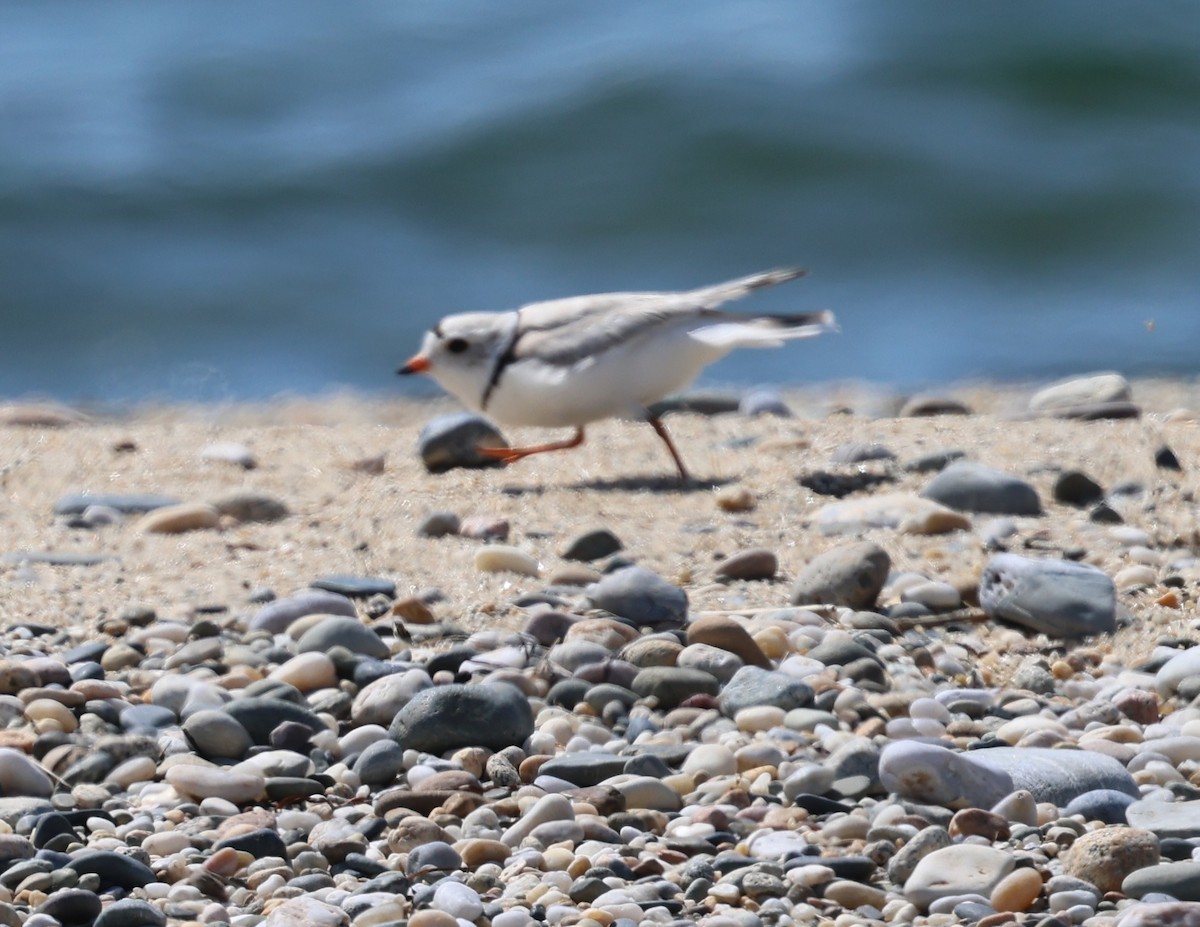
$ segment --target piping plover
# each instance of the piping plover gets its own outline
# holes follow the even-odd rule
[[[648,405],[687,386],[705,367],[739,347],[775,347],[788,340],[810,337],[836,329],[832,312],[751,316],[722,311],[719,307],[750,292],[801,277],[803,271],[782,268],[687,292],[612,293],[567,298],[529,304],[514,311],[458,314],[445,317],[426,334],[420,351],[397,371],[401,374],[426,373],[467,407],[511,426],[574,427],[573,437],[563,441],[518,448],[480,448],[480,453],[507,463],[535,454],[582,445],[586,424],[613,417],[647,420],[666,444],[682,479],[688,479],[688,471],[662,422],[647,411]]]

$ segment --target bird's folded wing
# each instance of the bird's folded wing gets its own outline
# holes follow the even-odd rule
[[[717,308],[724,303],[746,295],[754,290],[794,279],[805,272],[796,270],[778,270],[756,274],[725,283],[686,292],[631,292],[572,297],[526,305],[519,310],[519,328],[512,352],[513,360],[534,357],[548,364],[570,366],[591,358],[616,345],[636,340],[663,326],[688,320],[705,323],[745,318],[735,314],[719,312]]]

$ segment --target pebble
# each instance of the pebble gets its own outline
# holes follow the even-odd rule
[[[533,716],[526,696],[513,686],[494,684],[490,685],[447,685],[419,692],[402,707],[390,724],[389,734],[403,749],[413,749],[437,755],[458,747],[481,746],[496,750],[520,744],[533,732]]]
[[[605,528],[599,528],[587,532],[573,539],[562,552],[562,558],[566,560],[589,562],[601,559],[612,555],[623,549],[624,545],[613,532]]]
[[[754,528],[754,493],[734,482],[713,491],[712,519],[681,526],[691,561],[639,547],[640,522],[599,516],[581,524],[527,523],[525,490],[497,494],[476,517],[411,515],[424,544],[444,544],[448,571],[479,554],[503,560],[510,532],[548,562],[522,579],[473,575],[484,597],[460,601],[434,577],[409,577],[379,539],[303,578],[310,588],[272,601],[265,559],[230,600],[100,604],[71,623],[8,623],[0,637],[0,925],[299,924],[532,927],[895,925],[1200,925],[1200,790],[1200,650],[1188,622],[1198,570],[1184,534],[1161,519],[1178,479],[1153,469],[1105,473],[1114,486],[1107,498],[1129,523],[1113,528],[1087,520],[1098,491],[1043,455],[1026,468],[1056,500],[1039,523],[1015,514],[991,523],[914,493],[917,476],[866,435],[837,454],[909,489],[876,493],[847,477],[855,496],[803,513],[795,525]],[[172,545],[237,545],[258,504],[212,503],[230,537],[190,538]],[[1111,634],[1127,611],[1144,624],[1146,649],[1134,659]],[[1051,519],[1071,519],[1073,547],[1064,551],[1046,543]],[[922,452],[921,472],[943,468],[956,456],[932,444]],[[104,546],[133,530],[112,506]],[[769,452],[803,445],[796,436],[778,436]],[[56,555],[102,556],[64,542]],[[133,564],[126,556],[86,575]],[[646,504],[675,501],[649,490]]]
[[[1029,400],[1029,410],[1036,413],[1057,414],[1081,406],[1100,403],[1127,402],[1133,397],[1129,382],[1121,375],[1114,373],[1103,373],[1085,377],[1072,378],[1055,383],[1039,390]]]
[[[682,588],[671,583],[644,567],[629,566],[608,574],[588,588],[587,595],[593,606],[608,611],[638,627],[649,627],[660,630],[682,627],[686,621],[688,601],[686,593]]]
[[[771,667],[771,662],[744,626],[735,619],[725,616],[710,615],[698,617],[687,625],[687,644],[704,644],[730,653],[738,657],[741,662],[766,669]]]
[[[176,534],[199,530],[217,528],[220,522],[220,513],[213,506],[202,503],[180,503],[180,504],[157,508],[142,517],[137,526],[137,530],[143,533]]]
[[[425,425],[418,438],[418,454],[429,473],[440,474],[456,468],[475,468],[498,467],[503,465],[498,459],[478,454],[479,447],[506,448],[510,446],[493,424],[478,415],[465,412],[436,417]]]
[[[797,576],[791,591],[791,601],[793,605],[814,604],[833,604],[855,609],[868,609],[873,607],[886,580],[891,564],[890,558],[883,548],[872,542],[858,542],[852,544],[835,547],[811,560]]]
[[[256,612],[249,621],[249,631],[260,630],[275,634],[284,632],[293,623],[303,617],[314,614],[341,615],[356,618],[357,612],[353,601],[343,595],[322,591],[311,591],[269,603]]]
[[[541,570],[540,565],[535,557],[517,548],[505,545],[496,544],[482,547],[474,556],[475,567],[482,572],[495,573],[509,572],[532,577],[538,576]]]
[[[1121,892],[1135,899],[1158,894],[1170,896],[1180,901],[1193,902],[1200,902],[1200,862],[1199,861],[1161,862],[1157,864],[1137,869],[1126,876],[1121,886]]]
[[[1116,626],[1116,588],[1112,580],[1101,570],[1093,566],[1061,560],[1034,559],[1006,553],[993,556],[984,568],[979,585],[979,603],[989,617],[1009,621],[1054,637],[1072,638],[1112,632]]]
[[[905,534],[922,535],[935,535],[970,529],[971,523],[968,517],[947,506],[911,493],[890,493],[845,500],[828,504],[817,511],[814,517],[815,522],[824,534],[859,534],[869,529],[885,528],[898,530]]]
[[[1034,516],[1041,514],[1041,503],[1036,489],[1024,480],[972,461],[960,460],[952,463],[933,477],[921,492],[921,496],[958,511],[1003,515]]]
[[[1151,831],[1134,828],[1119,828],[1093,831],[1079,836],[1062,857],[1064,873],[1081,879],[1096,887],[1102,893],[1120,891],[1124,880],[1135,871],[1158,864],[1160,855],[1159,838]]]
[[[963,844],[935,850],[927,854],[918,862],[911,875],[904,882],[903,891],[905,898],[924,910],[940,899],[957,896],[977,894],[987,898],[1015,866],[1013,855],[1001,849],[973,844]]]
[[[713,572],[719,577],[731,580],[768,580],[774,577],[778,569],[778,559],[774,552],[763,548],[754,548],[735,553],[721,562]]]

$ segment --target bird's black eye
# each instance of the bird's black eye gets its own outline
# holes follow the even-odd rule
[[[446,348],[450,353],[457,354],[462,353],[468,349],[470,343],[465,339],[460,337],[456,337],[449,340],[446,344]]]

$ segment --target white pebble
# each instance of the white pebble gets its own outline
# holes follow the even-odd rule
[[[534,577],[539,575],[540,565],[534,557],[514,547],[505,545],[490,545],[480,549],[475,556],[475,567],[482,572],[511,572]]]

